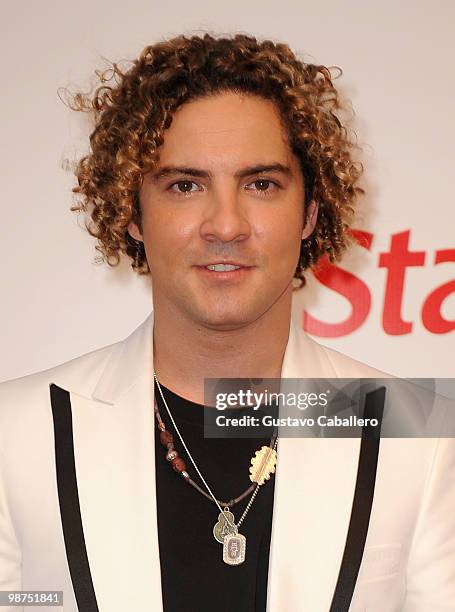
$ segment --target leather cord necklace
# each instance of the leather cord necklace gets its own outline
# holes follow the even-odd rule
[[[254,484],[247,488],[242,494],[228,502],[224,502],[216,498],[202,475],[185,443],[166,402],[159,382],[154,371],[154,377],[164,405],[183,446],[195,469],[207,490],[208,494],[196,483],[192,480],[187,471],[185,461],[180,457],[175,449],[172,434],[166,430],[165,425],[161,417],[156,400],[154,410],[160,432],[160,442],[167,448],[166,458],[171,464],[174,470],[183,477],[185,481],[208,499],[216,504],[220,512],[217,523],[213,526],[213,533],[216,540],[223,545],[223,561],[230,565],[238,565],[244,562],[246,555],[246,537],[238,531],[252,505],[261,485],[275,472],[277,454],[276,450],[278,441],[276,431],[272,437],[269,447],[263,445],[251,460],[250,479]],[[228,510],[250,494],[253,493],[239,521],[235,524],[234,515]]]

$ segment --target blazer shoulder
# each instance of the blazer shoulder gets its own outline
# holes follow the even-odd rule
[[[0,383],[0,415],[9,408],[14,409],[18,408],[20,404],[35,402],[41,397],[49,398],[49,386],[53,383],[65,389],[87,392],[94,387],[105,367],[112,352],[120,342],[116,342],[109,345],[104,346],[47,369],[9,380]]]
[[[337,374],[341,378],[395,378],[392,374],[384,372],[369,365],[353,358],[332,348],[330,348],[321,344],[309,336],[307,336],[310,341],[317,346],[319,350],[323,351],[331,363]]]
[[[401,377],[379,370],[335,350],[324,346],[313,340],[325,354],[339,378],[352,379],[381,379],[381,385],[385,386],[386,392],[383,432],[385,437],[397,438],[401,436],[405,438],[451,438],[450,445],[454,447],[455,429],[455,402],[453,398],[440,393],[437,385],[430,379],[425,383],[413,378]]]

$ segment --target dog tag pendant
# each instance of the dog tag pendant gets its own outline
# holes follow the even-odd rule
[[[238,533],[234,533],[225,536],[223,544],[223,560],[226,564],[233,565],[239,565],[245,561],[246,553],[246,537]]]

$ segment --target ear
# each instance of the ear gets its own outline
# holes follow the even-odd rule
[[[312,199],[306,207],[305,218],[306,220],[305,225],[302,231],[302,241],[310,236],[314,229],[316,224],[318,212],[318,204]]]
[[[131,221],[128,226],[128,232],[132,238],[136,239],[135,240],[143,242],[143,237],[137,225],[132,221]]]

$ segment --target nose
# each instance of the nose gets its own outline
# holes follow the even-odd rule
[[[206,240],[213,242],[219,241],[224,242],[239,241],[244,240],[250,236],[251,232],[251,227],[237,189],[233,186],[224,186],[213,191],[207,205],[204,217],[200,227],[201,236]]]

